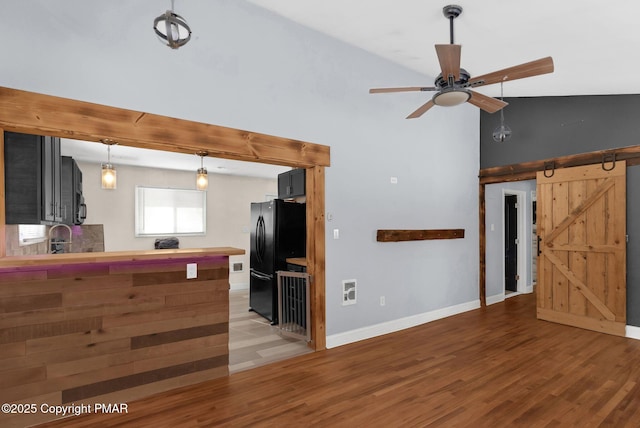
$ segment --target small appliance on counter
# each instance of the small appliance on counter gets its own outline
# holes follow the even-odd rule
[[[274,325],[278,323],[277,280],[276,271],[281,270],[287,270],[287,258],[306,256],[306,204],[289,202],[279,199],[275,199],[271,201],[259,203],[251,203],[250,262],[250,280],[249,301],[250,309],[267,319]]]

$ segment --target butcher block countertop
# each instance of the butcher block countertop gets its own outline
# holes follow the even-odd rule
[[[170,260],[194,257],[229,256],[245,254],[245,250],[231,247],[213,247],[209,248],[169,249],[126,251],[77,253],[48,254],[25,256],[12,256],[0,258],[0,269],[4,269],[51,265],[62,265],[92,263],[127,262],[131,262],[147,260]]]
[[[306,258],[302,257],[304,258],[287,258],[286,261],[287,262],[291,264],[307,267],[307,262]]]

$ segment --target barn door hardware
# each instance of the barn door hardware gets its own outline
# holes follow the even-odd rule
[[[541,254],[540,246],[542,238],[539,235],[537,238],[537,255],[540,256]]]
[[[601,165],[603,170],[607,171],[611,171],[615,168],[616,160],[616,152],[608,154],[603,154],[602,157],[602,163]],[[612,163],[611,167],[609,168],[606,167],[605,163],[606,163],[608,162]]]
[[[549,162],[545,162],[544,167],[543,173],[546,178],[552,178],[555,172],[555,161],[551,161]],[[548,171],[550,171],[550,174],[548,174]]]

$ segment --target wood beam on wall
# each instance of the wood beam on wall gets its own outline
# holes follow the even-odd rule
[[[315,351],[326,349],[325,270],[325,200],[324,167],[319,166],[306,169],[307,239],[307,256],[308,272],[311,277],[311,310],[312,346]]]
[[[481,183],[486,184],[527,180],[536,178],[536,173],[552,167],[556,169],[600,163],[604,161],[608,168],[610,167],[614,158],[619,161],[626,160],[628,166],[636,165],[640,164],[640,145],[597,151],[573,155],[564,156],[542,160],[525,162],[511,165],[486,168],[480,170],[479,177]]]
[[[465,234],[464,229],[433,229],[419,230],[377,230],[376,240],[379,242],[393,242],[410,241],[425,240],[448,239],[455,239],[464,238]]]
[[[180,153],[193,154],[199,151],[207,151],[210,156],[238,160],[290,166],[295,167],[329,166],[329,147],[302,141],[191,121],[57,97],[0,87],[0,125],[8,131],[54,136],[93,142],[109,139],[122,145]]]

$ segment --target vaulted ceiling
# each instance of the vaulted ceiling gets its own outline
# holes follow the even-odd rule
[[[635,71],[640,68],[640,55],[635,51],[640,45],[640,31],[635,21],[640,12],[640,3],[630,0],[612,2],[601,0],[541,0],[535,1],[513,0],[482,0],[456,3],[463,7],[463,13],[454,21],[455,43],[462,45],[462,67],[474,76],[552,55],[555,65],[555,73],[504,83],[504,97],[612,94],[640,94],[640,79],[635,78]],[[450,2],[429,0],[245,0],[275,14],[416,71],[424,75],[423,81],[399,81],[391,74],[376,86],[431,86],[440,70],[433,44],[449,44],[449,23],[441,11]],[[74,0],[62,0],[54,3],[38,2],[40,11],[29,17],[4,15],[5,27],[28,25],[41,28],[48,34],[54,28],[58,38],[77,38],[100,45],[100,38],[106,43],[113,34],[126,33],[127,22],[146,22],[171,5],[168,0],[149,11],[149,3],[127,2],[124,8],[108,2],[98,4]],[[208,1],[175,1],[175,10],[186,18],[207,15]],[[149,162],[152,167],[161,161],[148,153],[142,156],[115,150],[114,157],[124,163]],[[242,174],[243,164],[207,158],[209,169]],[[175,167],[196,169],[199,160],[187,156],[170,164]],[[500,84],[478,88],[481,93],[495,97],[500,96]],[[104,157],[104,148],[97,145],[95,154],[86,153],[86,158]],[[273,170],[258,171],[250,165],[256,175],[271,175]],[[193,28],[195,38],[199,28]]]

